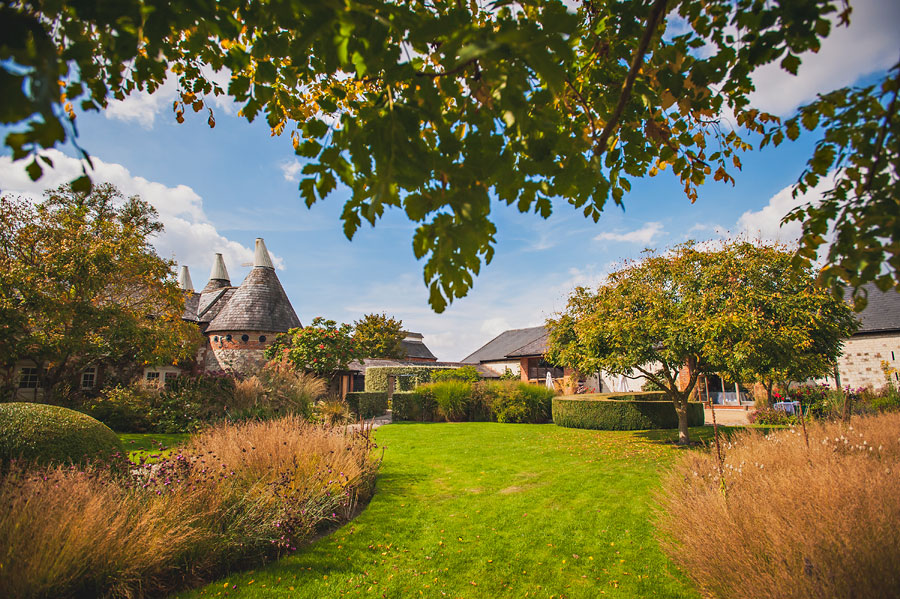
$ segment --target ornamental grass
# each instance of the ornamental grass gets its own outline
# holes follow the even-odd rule
[[[119,476],[97,466],[41,468],[14,466],[0,482],[0,596],[12,598],[84,596],[113,597],[156,596],[206,580],[233,567],[248,565],[297,549],[323,528],[350,519],[358,503],[370,497],[379,461],[374,458],[368,430],[356,431],[312,425],[294,416],[278,420],[218,426],[191,439],[181,450],[152,464],[142,464]]]
[[[731,437],[719,462],[714,451],[708,454],[690,452],[666,479],[659,517],[665,551],[705,593],[720,598],[894,597],[900,587],[900,413],[854,418],[850,426],[839,422],[819,422],[808,425],[807,436],[800,427],[769,433],[746,431]]]

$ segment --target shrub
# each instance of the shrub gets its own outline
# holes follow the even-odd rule
[[[624,401],[571,397],[553,397],[552,404],[552,413],[554,424],[565,427],[605,430],[637,430],[678,428],[678,417],[673,403],[668,401]],[[704,424],[704,405],[698,402],[689,402],[688,407],[688,426],[700,426]]]
[[[258,375],[266,391],[266,399],[264,405],[265,411],[270,414],[296,414],[308,419],[312,414],[312,407],[315,401],[326,393],[327,386],[324,380],[310,373],[297,370],[288,361],[274,360],[267,363]]]
[[[399,367],[387,366],[373,366],[367,367],[365,377],[365,392],[388,391],[388,376],[394,376],[396,381],[395,391],[413,391],[417,385],[430,382],[432,374],[436,371],[448,369],[443,366],[421,366],[403,366]]]
[[[651,391],[633,392],[622,392],[594,393],[579,395],[580,398],[585,399],[616,400],[617,401],[660,401],[665,400],[665,391],[652,390]]]
[[[433,399],[429,394],[416,391],[410,391],[408,392],[394,392],[391,400],[392,404],[392,421],[396,422],[403,421],[409,421],[428,422],[435,421],[436,417],[437,407]]]
[[[243,379],[235,379],[230,399],[228,403],[229,409],[238,413],[249,413],[257,410],[265,402],[266,396],[266,390],[265,386],[258,376],[253,375]]]
[[[799,423],[799,418],[797,415],[789,414],[782,410],[778,410],[773,408],[761,408],[751,412],[748,416],[748,420],[751,424],[779,426],[782,425],[791,425]]]
[[[447,380],[449,381],[421,385],[415,389],[418,393],[432,400],[436,404],[438,416],[449,421],[459,421],[464,420],[471,399],[473,387],[471,383],[457,380]]]
[[[713,452],[688,452],[665,480],[658,516],[663,548],[686,575],[693,579],[704,595],[740,599],[778,597],[891,597],[900,586],[900,451],[900,413],[856,418],[850,427],[838,422],[819,421],[808,424],[808,446],[801,431],[793,429],[764,434],[756,430],[738,432],[724,448],[724,468],[718,466]]]
[[[4,556],[0,579],[4,597],[109,596],[164,596],[187,581],[195,583],[237,565],[260,560],[293,550],[309,540],[324,526],[347,521],[358,502],[370,497],[378,462],[372,457],[371,442],[365,433],[312,425],[293,415],[277,420],[218,426],[193,438],[179,453],[138,468],[130,478],[114,477],[95,469],[51,468],[29,471],[16,467],[0,481],[0,555]]]
[[[549,421],[551,416],[551,401],[555,395],[554,391],[542,385],[534,385],[519,381],[502,381],[489,383],[487,387],[490,397],[490,409],[493,416],[498,422],[507,423],[543,423]]]
[[[366,419],[371,418],[385,414],[388,407],[387,392],[352,392],[346,394],[346,401],[351,411],[361,418]]]
[[[96,419],[79,412],[58,406],[27,403],[0,404],[0,465],[6,465],[12,460],[21,460],[43,464],[84,462],[96,458],[108,460],[115,454],[124,455],[124,448],[115,433]]]
[[[345,424],[352,419],[351,411],[347,402],[336,395],[329,395],[318,402],[315,407],[315,410],[318,420],[330,426]]]
[[[92,417],[100,421],[112,429],[119,432],[142,433],[153,430],[153,424],[150,418],[151,405],[157,400],[160,392],[160,387],[155,385],[149,386],[141,382],[133,385],[112,387],[104,390],[100,396],[89,401],[83,406],[83,410]]]
[[[434,370],[431,374],[431,382],[460,381],[474,383],[482,379],[475,366],[468,365],[458,368]]]

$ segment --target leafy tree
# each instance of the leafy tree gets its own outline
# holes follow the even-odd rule
[[[689,242],[663,254],[649,252],[642,260],[624,265],[594,292],[578,287],[569,298],[566,310],[548,321],[550,332],[549,359],[587,373],[601,370],[631,376],[638,373],[667,394],[674,404],[679,417],[679,442],[688,443],[687,403],[700,376],[718,373],[756,374],[768,380],[784,371],[807,376],[822,374],[841,352],[841,339],[853,331],[853,321],[848,308],[832,296],[814,288],[811,272],[794,264],[792,253],[783,247],[738,241],[715,247],[699,247]]]
[[[173,279],[173,262],[160,258],[149,244],[150,238],[162,230],[154,209],[136,196],[127,199],[111,184],[101,184],[86,194],[65,186],[45,192],[45,200],[38,204],[7,196],[0,197],[0,333],[4,341],[0,346],[0,360],[11,376],[17,360],[33,360],[38,366],[39,380],[49,401],[60,383],[73,380],[83,369],[102,362],[122,367],[134,363],[175,362],[193,357],[201,337],[195,326],[182,320],[185,297]],[[15,382],[8,376],[7,385]]]
[[[315,317],[309,326],[295,328],[276,336],[275,340],[265,350],[265,357],[270,360],[282,359],[290,363],[296,368],[322,375],[331,375],[338,371],[346,369],[350,361],[363,358],[353,338],[351,325],[347,324],[338,325],[336,321]]]
[[[390,358],[401,359],[406,357],[406,352],[402,344],[405,334],[402,321],[389,317],[385,314],[374,314],[367,314],[361,319],[354,322],[354,332],[353,336],[360,356],[367,358]]]
[[[496,229],[490,218],[492,199],[547,218],[557,197],[596,221],[609,198],[621,205],[634,179],[671,170],[692,202],[706,178],[733,183],[733,170],[742,168],[738,153],[752,146],[740,136],[750,134],[774,143],[799,135],[798,122],[809,129],[821,125],[825,136],[797,190],[832,168],[845,166],[830,202],[794,213],[805,219],[804,255],[819,245],[829,222],[837,225],[839,236],[830,256],[834,274],[854,285],[876,277],[882,286],[898,282],[896,213],[897,77],[870,88],[839,90],[806,107],[786,123],[749,105],[754,69],[774,62],[795,74],[803,51],[817,51],[841,5],[840,22],[849,23],[850,7],[832,0],[769,3],[758,0],[586,0],[570,11],[560,0],[425,3],[414,0],[364,0],[355,3],[285,0],[265,3],[135,0],[101,3],[24,1],[0,1],[0,122],[13,127],[4,141],[17,159],[33,156],[27,171],[36,179],[49,160],[39,152],[75,136],[75,102],[84,110],[99,110],[137,90],[155,91],[171,72],[179,81],[173,116],[182,123],[189,108],[216,124],[206,98],[224,93],[243,105],[240,113],[250,121],[263,114],[273,134],[289,134],[296,153],[306,160],[299,192],[308,206],[326,197],[342,182],[352,191],[342,214],[345,234],[351,239],[363,221],[374,225],[387,208],[398,208],[419,225],[413,237],[413,254],[422,259],[432,307],[438,312],[469,290],[482,265],[492,260]],[[231,75],[226,91],[212,77],[220,70]],[[738,129],[723,125],[722,113],[734,114]],[[79,190],[91,184],[86,175],[75,182]]]

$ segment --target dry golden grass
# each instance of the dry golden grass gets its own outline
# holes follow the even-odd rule
[[[742,432],[726,444],[721,478],[714,454],[690,453],[667,478],[659,516],[664,548],[673,560],[709,595],[728,598],[811,597],[871,598],[896,596],[900,587],[900,413],[853,419],[851,427],[838,423],[818,423],[808,426],[809,448],[799,427],[766,435],[756,431]]]
[[[233,387],[229,409],[240,411],[254,408],[264,399],[265,389],[264,385],[257,376],[251,376],[244,379],[234,379]]]
[[[219,426],[193,438],[183,452],[142,468],[132,476],[114,476],[100,469],[53,468],[28,472],[13,468],[0,483],[0,597],[92,596],[135,597],[158,594],[203,579],[233,565],[295,548],[323,524],[348,519],[357,501],[370,495],[377,462],[372,459],[368,438],[355,432],[312,425],[293,416],[278,420]]]

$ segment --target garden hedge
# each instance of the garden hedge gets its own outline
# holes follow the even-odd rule
[[[446,366],[371,366],[366,368],[365,379],[365,392],[388,391],[388,376],[396,376],[395,391],[411,391],[419,384],[431,382],[431,373],[435,370],[441,370],[451,368]]]
[[[553,399],[552,406],[553,420],[555,424],[565,427],[604,430],[637,430],[678,428],[678,418],[672,401],[642,401],[584,398],[580,396],[561,396]],[[688,407],[688,426],[700,426],[704,424],[704,405],[698,402],[689,402]]]
[[[665,400],[665,392],[661,391],[645,391],[640,392],[611,392],[588,394],[579,395],[580,398],[587,399],[604,399],[620,401],[660,401]]]
[[[386,392],[352,392],[346,394],[346,400],[351,411],[360,417],[366,419],[382,415],[386,413],[388,406],[388,401]]]
[[[0,464],[4,464],[13,459],[18,459],[46,464],[53,463],[77,463],[96,458],[105,460],[117,453],[124,455],[125,451],[121,442],[113,431],[97,420],[83,413],[58,406],[19,402],[0,404]]]
[[[434,400],[424,394],[413,391],[405,392],[394,392],[392,399],[392,421],[407,421],[430,422],[435,421],[437,404]]]

